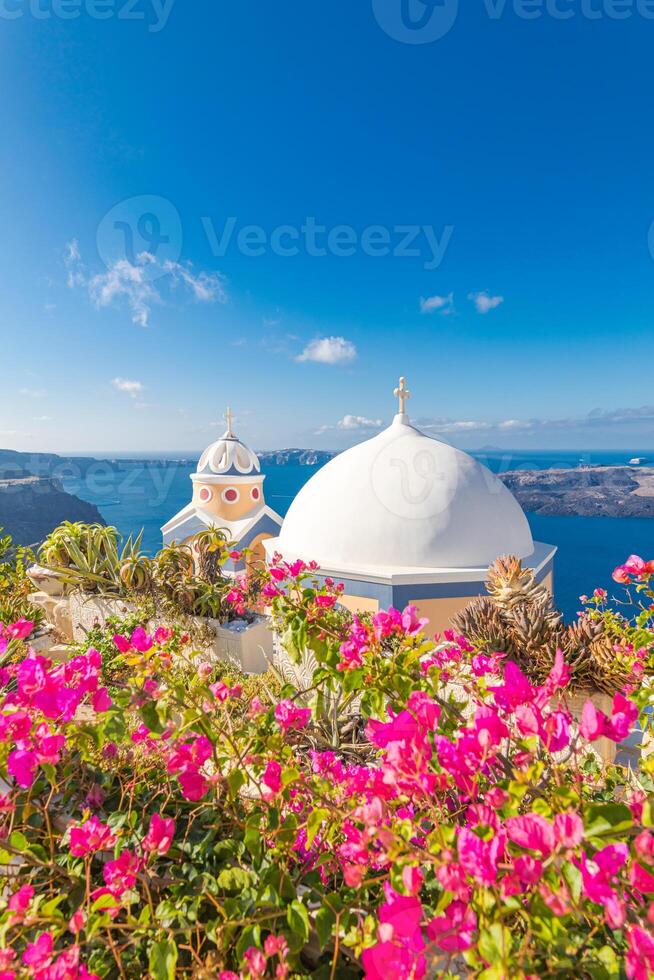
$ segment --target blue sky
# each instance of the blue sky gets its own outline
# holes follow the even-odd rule
[[[392,390],[400,373],[409,378],[412,416],[462,447],[654,448],[654,412],[651,380],[654,266],[647,239],[654,217],[651,53],[654,42],[654,2],[643,0],[468,0],[464,3],[408,0],[255,3],[233,0],[0,0],[2,262],[0,446],[37,451],[198,450],[216,435],[225,404],[234,406],[239,433],[256,447],[342,447],[367,436],[393,416]],[[417,25],[402,22],[402,1]]]

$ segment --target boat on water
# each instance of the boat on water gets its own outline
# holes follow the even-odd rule
[[[629,460],[629,465],[642,465],[649,462],[648,457],[634,457]]]

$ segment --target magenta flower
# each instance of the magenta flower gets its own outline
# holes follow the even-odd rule
[[[554,829],[547,819],[537,813],[532,813],[524,815],[508,818],[505,825],[510,840],[528,850],[534,850],[545,857],[549,856],[555,845]]]
[[[439,948],[447,952],[461,952],[472,947],[474,940],[474,936],[477,926],[477,918],[475,912],[463,902],[455,901],[450,903],[443,914],[434,918],[427,927],[426,932],[429,939],[436,943]]]
[[[160,856],[166,853],[171,846],[175,830],[175,823],[173,818],[165,818],[156,813],[152,815],[148,831],[142,842],[143,849],[150,852],[155,852]]]
[[[35,970],[43,970],[52,963],[52,955],[54,944],[54,937],[49,933],[44,932],[39,935],[34,943],[28,944],[22,958],[23,962],[26,966],[31,967]]]
[[[104,824],[94,815],[80,826],[73,826],[70,831],[70,851],[75,856],[83,856],[112,848],[116,842],[116,838],[108,825]]]
[[[130,639],[131,646],[138,651],[142,653],[148,652],[152,647],[154,642],[152,637],[148,635],[142,627],[137,627],[133,632]]]
[[[7,761],[7,768],[9,775],[13,776],[17,784],[22,788],[29,788],[33,784],[38,763],[35,753],[31,750],[15,749],[9,753]]]
[[[305,727],[308,723],[311,717],[311,710],[308,708],[298,708],[291,700],[284,700],[277,704],[274,712],[276,721],[285,735],[291,729],[300,729]]]
[[[578,846],[582,841],[584,834],[583,822],[580,816],[572,810],[562,814],[557,814],[554,819],[554,835],[558,844],[563,847],[568,848],[573,848]]]
[[[6,628],[6,635],[11,639],[26,639],[31,633],[34,627],[34,622],[22,618],[17,621]]]

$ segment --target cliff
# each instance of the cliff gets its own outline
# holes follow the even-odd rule
[[[611,467],[581,467],[573,469],[563,469],[510,471],[499,476],[516,497],[525,511],[544,515],[561,516],[580,516],[639,517],[654,518],[654,468],[644,467],[615,466]]]
[[[106,524],[96,506],[65,492],[58,479],[28,476],[20,478],[0,480],[0,525],[13,539],[16,544],[38,544],[59,524],[65,520]]]

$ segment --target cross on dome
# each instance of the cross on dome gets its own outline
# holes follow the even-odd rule
[[[227,429],[224,435],[229,438],[233,438],[234,434],[232,428],[232,424],[234,420],[234,416],[231,409],[231,406],[228,406],[226,411],[223,416],[227,424]]]
[[[404,377],[400,377],[399,382],[399,386],[394,391],[395,397],[399,399],[399,414],[405,415],[406,401],[411,397],[411,393],[406,386],[406,381]]]

